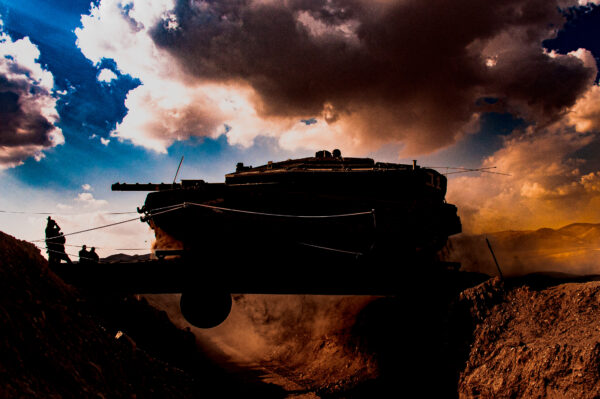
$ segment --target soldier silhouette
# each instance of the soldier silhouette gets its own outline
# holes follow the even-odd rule
[[[58,227],[55,221],[49,216],[48,215],[47,221],[47,225],[45,230],[46,238],[47,239],[55,236],[57,233],[56,229]]]
[[[90,252],[87,251],[86,246],[87,245],[83,245],[81,250],[80,250],[78,254],[79,256],[79,263],[83,265],[83,264],[87,264],[91,263],[91,259]]]
[[[62,259],[69,264],[73,264],[72,263],[65,251],[64,245],[66,240],[57,223],[49,216],[47,219],[47,225],[45,230],[48,258],[50,265],[60,264]]]
[[[89,255],[91,262],[95,264],[99,263],[99,257],[97,253],[95,251],[95,247],[92,247],[89,253]]]

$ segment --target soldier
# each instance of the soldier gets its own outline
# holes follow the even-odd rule
[[[46,238],[53,237],[57,234],[56,230],[57,226],[56,222],[49,216],[48,215],[47,221],[47,225],[45,230]]]
[[[85,264],[89,264],[91,260],[90,253],[87,251],[86,246],[87,245],[83,245],[81,250],[79,252],[79,263],[83,265]]]
[[[72,263],[65,251],[64,245],[66,241],[65,238],[58,225],[51,217],[46,218],[48,220],[45,232],[46,234],[46,239],[47,251],[50,265],[60,264],[61,260],[65,260],[68,264],[72,264]]]
[[[49,215],[47,221],[47,225],[45,230],[48,259],[50,264],[61,263],[57,255],[59,247],[55,240],[58,236],[58,232],[56,223]]]
[[[66,261],[68,264],[72,264],[72,262],[68,256],[65,251],[65,244],[66,240],[58,225],[56,225],[58,235],[56,238],[56,248],[58,253],[56,254],[58,257],[58,263],[62,260]]]
[[[89,253],[89,255],[91,262],[95,264],[99,263],[99,257],[95,251],[95,247],[92,247]]]

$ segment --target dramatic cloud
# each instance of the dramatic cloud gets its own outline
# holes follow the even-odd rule
[[[522,0],[483,2],[469,0],[421,2],[406,1],[380,2],[353,0],[272,2],[268,1],[159,1],[151,2],[103,0],[82,18],[82,28],[76,31],[81,50],[91,61],[100,62],[102,58],[113,58],[122,72],[139,78],[143,84],[129,93],[126,103],[129,113],[112,134],[163,153],[174,140],[184,140],[192,136],[215,136],[226,134],[231,144],[251,145],[257,135],[278,137],[283,148],[338,146],[347,153],[363,154],[389,143],[403,144],[405,153],[429,152],[452,144],[466,134],[476,131],[479,114],[491,109],[509,111],[537,125],[552,123],[573,105],[592,83],[596,69],[574,54],[565,55],[546,52],[540,43],[553,36],[564,22],[558,8],[568,5],[566,1]],[[492,107],[478,100],[489,97],[498,99]],[[312,118],[320,123],[309,124],[298,121]]]
[[[597,128],[600,123],[597,98],[598,86],[592,86],[565,118],[543,128],[530,127],[522,131],[517,131],[505,139],[504,147],[484,161],[483,166],[497,166],[498,170],[512,174],[510,176],[492,175],[488,174],[475,177],[467,176],[452,180],[449,185],[448,199],[458,204],[465,229],[472,232],[496,231],[510,229],[534,229],[542,226],[556,228],[574,222],[597,222],[600,218],[600,176],[597,150],[600,146],[600,133]]]
[[[13,42],[7,34],[1,32],[2,26],[0,23],[0,170],[21,165],[26,158],[33,157],[38,160],[44,156],[43,150],[62,144],[64,140],[61,130],[54,125],[58,118],[58,114],[56,110],[56,98],[52,91],[54,84],[53,76],[36,61],[40,54],[38,49],[27,37]]]
[[[594,85],[588,90],[584,96],[580,98],[572,109],[568,116],[570,122],[575,125],[578,131],[583,132],[592,130],[599,131],[600,129],[600,86]]]
[[[590,83],[584,92],[568,101],[570,107],[564,106],[562,113],[558,110],[541,111],[548,115],[547,123],[534,124],[523,130],[515,131],[505,139],[503,147],[483,162],[483,166],[496,166],[499,170],[512,174],[508,176],[493,175],[465,176],[450,182],[448,199],[458,205],[465,230],[476,233],[515,229],[536,229],[542,226],[556,228],[575,222],[597,222],[600,218],[600,163],[596,154],[600,147],[600,86]],[[584,66],[595,71],[597,66],[591,54],[583,48],[568,55],[581,60]],[[572,85],[567,75],[562,82],[566,87]],[[549,54],[555,59],[560,57],[555,54]],[[556,81],[563,79],[557,76]],[[546,96],[555,95],[549,92]]]

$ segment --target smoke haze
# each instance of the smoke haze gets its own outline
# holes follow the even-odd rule
[[[569,225],[558,229],[542,228],[537,230],[521,231],[514,230],[491,233],[483,235],[460,235],[452,237],[450,241],[449,260],[461,262],[463,270],[482,272],[492,276],[498,275],[498,271],[486,242],[486,237],[490,242],[504,276],[515,276],[538,272],[553,272],[577,275],[600,275],[600,224],[579,224]]]
[[[203,345],[221,352],[231,361],[248,366],[262,366],[291,378],[306,388],[320,389],[337,384],[346,385],[376,377],[378,369],[376,363],[369,353],[364,353],[351,345],[351,330],[358,314],[375,297],[366,297],[283,295],[235,295],[232,311],[226,321],[217,327],[206,330],[190,326],[179,312],[179,295],[148,295],[148,299],[154,306],[167,311],[171,319],[181,327],[190,327]]]

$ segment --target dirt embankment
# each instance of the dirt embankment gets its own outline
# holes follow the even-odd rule
[[[600,281],[562,283],[539,276],[530,276],[523,278],[509,280],[504,284],[495,279],[463,292],[458,305],[463,310],[463,359],[467,361],[459,377],[458,390],[460,397],[512,398],[517,397],[595,398],[600,396]]]
[[[239,397],[242,393],[254,397],[266,397],[281,396],[281,390],[271,385],[239,381],[213,365],[197,350],[194,336],[188,331],[178,329],[170,323],[167,316],[134,297],[97,299],[85,296],[66,285],[48,269],[47,263],[34,246],[0,232],[0,398],[110,398],[157,397],[182,398],[203,397],[217,389],[223,397]]]

